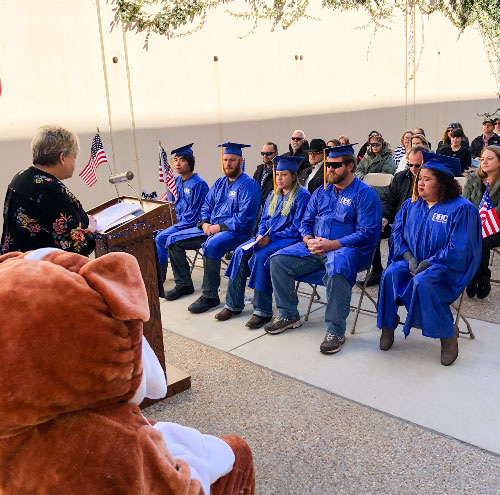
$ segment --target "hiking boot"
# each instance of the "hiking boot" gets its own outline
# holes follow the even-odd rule
[[[223,310],[215,315],[215,318],[219,321],[225,321],[231,318],[232,316],[240,314],[243,311],[235,311],[224,308]]]
[[[466,289],[466,293],[469,298],[473,298],[475,297],[477,293],[478,285],[476,279],[473,279],[470,284],[468,284]]]
[[[165,295],[165,299],[169,301],[173,301],[178,299],[183,296],[191,294],[195,291],[193,286],[175,286],[173,290],[168,291]]]
[[[191,313],[199,314],[207,311],[212,308],[216,307],[220,305],[220,301],[219,297],[213,298],[209,298],[202,296],[189,306],[188,309]]]
[[[394,342],[394,331],[386,327],[382,327],[382,332],[380,338],[380,343],[379,345],[381,350],[387,351],[391,348]]]
[[[369,277],[367,282],[366,287],[370,287],[374,286],[379,285],[381,279],[382,273],[372,271]],[[362,287],[364,283],[364,278],[363,280],[359,280],[358,279],[357,284]]]
[[[272,322],[267,324],[263,329],[269,334],[279,334],[290,328],[296,328],[301,327],[302,323],[299,318],[290,318],[290,319],[279,316],[277,316]]]
[[[256,329],[260,328],[267,323],[271,321],[272,317],[273,316],[263,316],[255,315],[255,313],[245,325],[247,327],[251,329]]]
[[[445,366],[449,366],[457,359],[458,355],[458,327],[454,326],[455,331],[453,336],[449,338],[441,338],[441,364]]]
[[[323,341],[320,346],[320,352],[327,354],[337,353],[345,342],[345,336],[338,336],[327,332]]]

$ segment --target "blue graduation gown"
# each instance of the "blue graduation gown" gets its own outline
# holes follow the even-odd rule
[[[393,329],[397,310],[397,304],[404,304],[408,311],[403,331],[407,337],[412,327],[420,327],[424,336],[436,338],[447,338],[453,336],[453,318],[449,305],[459,297],[461,293],[474,276],[479,266],[481,255],[481,225],[478,209],[462,196],[458,198],[434,205],[430,209],[424,200],[420,199],[412,204],[411,199],[405,201],[396,217],[389,242],[389,264],[382,277],[379,294],[377,323],[379,328],[385,327]],[[415,276],[410,275],[408,264],[403,258],[403,254],[409,249],[418,261],[428,260],[432,266]]]
[[[242,261],[242,256],[247,252],[254,253],[248,261],[250,272],[248,286],[256,290],[271,294],[272,288],[268,259],[274,252],[300,240],[299,228],[301,220],[310,197],[310,193],[302,186],[298,191],[287,217],[281,215],[281,207],[288,199],[290,193],[279,198],[273,216],[268,215],[268,208],[273,196],[273,191],[268,195],[258,227],[257,234],[253,239],[254,241],[258,235],[264,235],[271,226],[271,231],[266,235],[271,239],[271,243],[263,247],[254,246],[248,251],[243,251],[242,247],[247,243],[239,246],[234,253],[225,275],[234,280]]]
[[[190,178],[183,182],[181,176],[175,176],[175,182],[178,196],[175,202],[175,207],[177,223],[164,230],[156,236],[156,245],[160,263],[163,264],[168,261],[168,249],[169,245],[184,238],[181,231],[194,227],[198,224],[201,219],[201,209],[207,195],[209,189],[207,184],[199,175],[195,173]],[[174,199],[169,193],[169,200]]]
[[[218,178],[210,189],[201,210],[201,222],[208,222],[213,225],[218,224],[224,224],[222,231],[207,238],[202,245],[203,255],[209,258],[220,260],[225,253],[234,249],[240,244],[249,238],[254,228],[261,201],[261,190],[256,181],[243,172],[237,179],[231,182],[225,177]],[[183,238],[203,236],[203,232],[200,228],[194,227],[182,231]]]
[[[374,189],[355,177],[351,184],[338,192],[334,185],[328,184],[326,189],[318,188],[313,194],[308,204],[301,223],[300,232],[302,238],[308,235],[339,241],[342,247],[327,253],[326,269],[328,276],[343,275],[349,282],[351,287],[355,284],[357,273],[370,265],[374,249],[377,246],[381,231],[381,202]],[[301,241],[279,251],[274,255],[285,255],[305,257],[311,254]]]

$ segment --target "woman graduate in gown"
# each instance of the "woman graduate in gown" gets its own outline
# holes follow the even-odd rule
[[[302,158],[291,156],[281,156],[274,159],[279,161],[276,170],[276,178],[277,190],[270,193],[266,201],[257,231],[257,236],[250,241],[239,246],[235,251],[225,274],[230,278],[226,295],[226,303],[224,309],[214,316],[217,320],[224,321],[242,312],[244,308],[244,295],[247,276],[251,276],[247,285],[255,290],[253,302],[254,310],[252,318],[246,323],[247,327],[254,329],[259,328],[272,319],[272,287],[268,260],[270,256],[280,249],[295,243],[301,239],[299,231],[300,223],[311,194],[297,182],[297,170]],[[250,243],[255,243],[249,249],[245,249]]]
[[[481,257],[481,223],[477,207],[461,196],[461,188],[454,178],[455,169],[460,171],[460,163],[458,159],[423,151],[424,161],[418,180],[418,196],[405,201],[395,219],[389,241],[389,263],[381,278],[378,306],[378,327],[382,329],[380,344],[381,350],[388,350],[394,342],[394,330],[399,320],[397,315],[398,305],[404,304],[408,312],[403,331],[407,338],[412,327],[421,328],[424,336],[441,339],[441,363],[446,366],[452,364],[458,356],[458,329],[454,328],[450,305],[457,299],[476,273]]]

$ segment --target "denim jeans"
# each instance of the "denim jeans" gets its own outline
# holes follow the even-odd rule
[[[226,308],[232,311],[242,311],[244,308],[244,297],[246,282],[250,272],[248,262],[252,255],[252,253],[245,253],[242,257],[235,279],[229,279],[226,295],[226,301],[225,308]],[[254,289],[253,305],[254,309],[253,314],[260,316],[272,316],[273,312],[272,307],[272,295]]]
[[[280,316],[289,319],[301,318],[297,310],[298,298],[295,292],[295,278],[324,269],[327,259],[326,255],[311,255],[304,257],[278,255],[271,258],[271,276],[276,305]],[[346,278],[341,275],[335,275],[331,277],[325,274],[323,280],[326,290],[327,302],[325,312],[325,319],[327,326],[327,332],[339,336],[344,336],[346,328],[346,320],[349,314],[352,289]]]

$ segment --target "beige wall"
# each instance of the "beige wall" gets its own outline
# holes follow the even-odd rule
[[[475,114],[497,109],[496,86],[478,33],[472,29],[457,39],[458,32],[443,18],[436,14],[425,20],[425,43],[415,88],[416,105],[413,105],[413,84],[405,95],[405,57],[404,18],[395,16],[392,30],[358,30],[368,19],[361,13],[336,13],[318,10],[321,21],[305,20],[287,30],[271,32],[264,23],[255,33],[241,40],[250,24],[230,18],[222,8],[210,14],[205,29],[188,37],[169,40],[156,35],[150,36],[148,49],[144,48],[145,34],[126,33],[137,146],[134,147],[123,34],[119,25],[110,30],[113,14],[111,5],[101,0],[103,42],[108,81],[115,157],[113,162],[96,4],[88,0],[53,0],[49,2],[0,0],[0,77],[4,86],[0,101],[0,196],[16,171],[30,164],[29,142],[38,124],[59,123],[79,133],[81,146],[77,172],[87,163],[91,140],[98,125],[113,171],[133,170],[135,188],[160,191],[165,187],[157,181],[157,143],[160,138],[167,150],[194,141],[198,172],[211,184],[220,172],[220,156],[217,147],[221,139],[253,144],[247,152],[247,172],[252,172],[260,161],[260,145],[265,141],[274,140],[284,153],[292,130],[300,127],[308,137],[332,138],[345,133],[354,141],[363,142],[371,129],[379,129],[395,148],[404,128],[423,125],[431,142],[436,145],[444,128],[450,121],[460,121],[471,139],[481,132],[481,118]],[[88,209],[115,194],[107,182],[108,170],[102,165],[98,171],[99,182],[89,189],[76,174],[67,184]],[[303,60],[295,61],[295,55],[303,55]],[[421,36],[417,31],[417,47]]]

